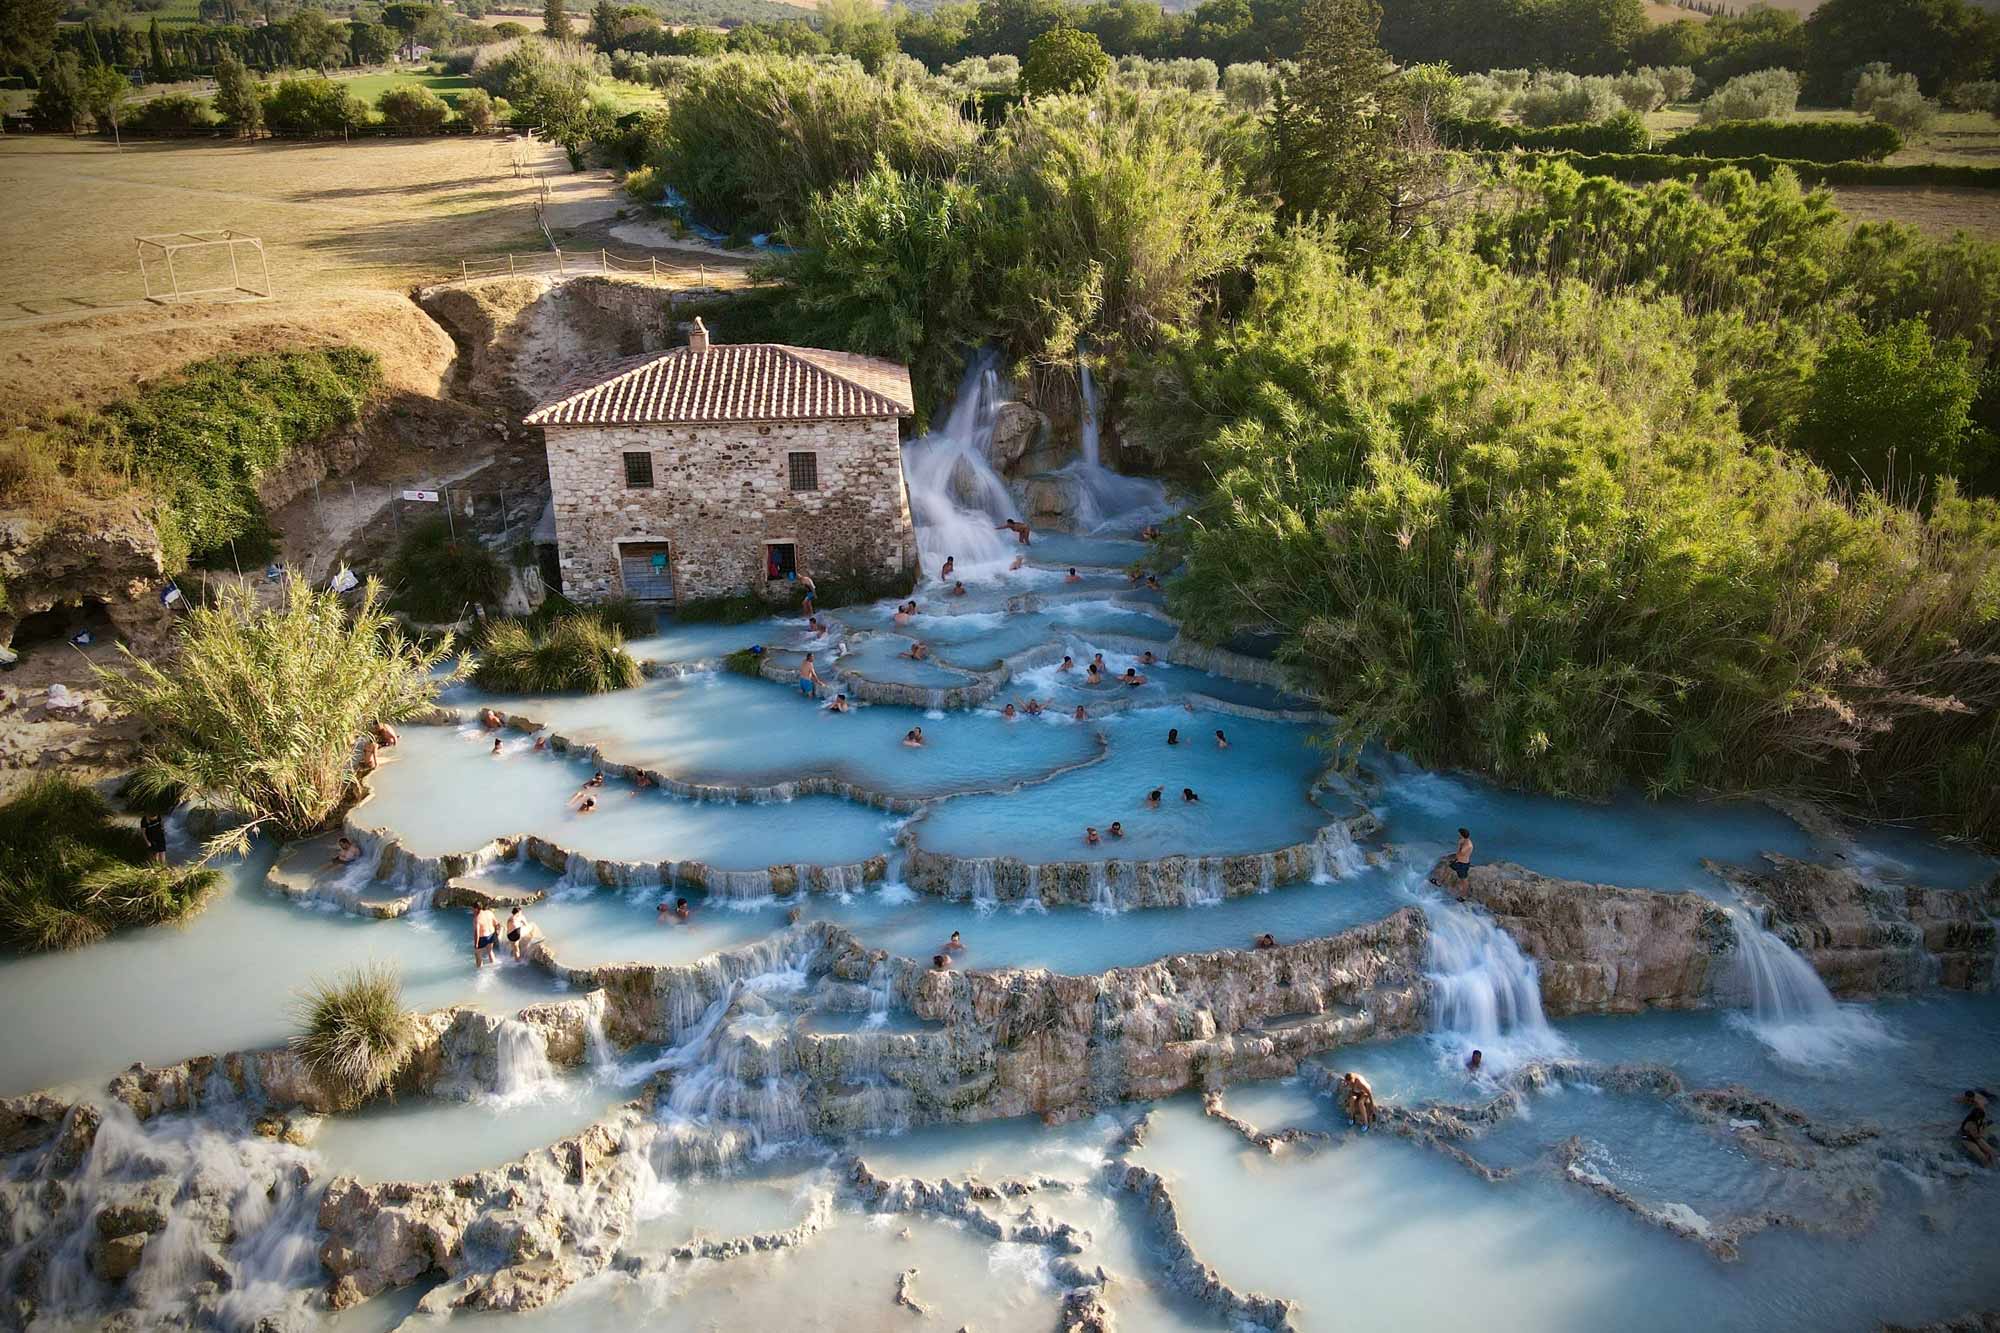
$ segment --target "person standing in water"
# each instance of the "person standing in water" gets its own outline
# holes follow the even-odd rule
[[[473,921],[473,941],[476,970],[496,961],[493,955],[498,939],[498,920],[491,908],[483,906],[476,911]]]
[[[1471,865],[1474,844],[1468,829],[1461,827],[1458,831],[1458,843],[1451,862],[1451,867],[1461,882],[1467,879]]]
[[[519,962],[522,957],[522,948],[524,944],[531,943],[540,935],[539,929],[529,923],[521,906],[517,905],[512,909],[506,924],[506,938],[510,945],[514,959]]]
[[[951,579],[955,568],[955,557],[948,556],[941,567],[940,576],[941,581]]]
[[[164,865],[166,861],[167,845],[165,822],[162,816],[156,813],[147,813],[140,818],[140,830],[149,854],[149,858],[155,865]]]
[[[823,683],[815,665],[814,654],[808,650],[805,654],[799,669],[799,687],[802,694],[816,698],[818,689]]]

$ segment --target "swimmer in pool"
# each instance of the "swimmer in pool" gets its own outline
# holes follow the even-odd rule
[[[927,659],[929,652],[927,645],[921,641],[912,641],[910,647],[897,655],[913,660],[920,661]]]
[[[1045,709],[1038,699],[1031,698],[1026,701],[1024,710],[1028,716],[1040,716]]]
[[[1146,650],[1142,654],[1139,660],[1140,664],[1149,666],[1155,664],[1156,660],[1156,656],[1152,650]]]
[[[548,747],[548,737],[544,734],[539,734],[535,736],[533,743],[533,749],[538,752],[546,751]]]
[[[1096,668],[1098,672],[1102,673],[1108,669],[1101,652],[1094,652],[1091,665]]]
[[[1147,677],[1139,673],[1135,667],[1128,667],[1123,674],[1122,683],[1129,687],[1138,687],[1147,683]]]
[[[944,947],[947,952],[962,952],[966,947],[961,938],[961,932],[954,929]]]
[[[581,798],[586,798],[591,792],[604,786],[605,782],[605,776],[602,770],[598,770],[569,799],[571,803],[575,803]]]
[[[966,587],[962,581],[956,581],[953,586],[950,595],[956,597],[967,596],[967,591]]]
[[[1072,715],[1072,720],[1080,722],[1087,720],[1088,716],[1087,712],[1084,706],[1079,704],[1075,708]]]
[[[1182,798],[1185,803],[1198,803],[1200,798],[1191,788],[1183,787]]]
[[[577,814],[587,814],[595,811],[598,803],[595,796],[587,796],[577,808]]]
[[[1162,788],[1155,788],[1150,791],[1145,800],[1145,805],[1151,809],[1157,809],[1161,806]]]
[[[1086,845],[1098,845],[1101,841],[1100,836],[1096,827],[1087,827],[1085,832],[1084,841]]]
[[[940,581],[951,579],[955,568],[955,558],[948,556],[941,567],[940,576]]]
[[[914,604],[899,605],[892,618],[895,624],[900,625],[907,624],[914,615]]]
[[[1261,950],[1273,949],[1277,947],[1277,942],[1272,934],[1264,933],[1255,937],[1254,944],[1255,948]]]
[[[1009,572],[1021,570],[1025,565],[1025,557],[1017,554],[1010,563],[1009,568]]]
[[[1117,839],[1121,839],[1124,835],[1121,822],[1115,820],[1108,826],[1108,833],[1111,838]]]
[[[1057,672],[1065,673],[1074,669],[1074,661],[1072,656],[1064,654],[1057,668]]]
[[[1102,669],[1095,661],[1086,666],[1085,685],[1094,687],[1102,684]]]
[[[850,705],[844,693],[837,694],[833,699],[823,706],[823,712],[845,714],[850,712]]]
[[[1961,1122],[1959,1129],[1959,1138],[1968,1154],[1985,1167],[1993,1167],[2000,1158],[1995,1149],[1990,1132],[1990,1122],[1987,1111],[1989,1098],[1983,1089],[1969,1089],[1959,1098],[1971,1108]]]
[[[490,754],[497,757],[501,755],[503,743],[501,738],[496,736],[493,741]]]
[[[1006,719],[1013,720],[1016,716],[1016,709],[1013,703],[1009,702],[1003,708],[1001,712],[1001,716]]]
[[[1483,1051],[1479,1049],[1474,1049],[1467,1060],[1466,1069],[1469,1075],[1477,1075],[1481,1070],[1483,1063]]]
[[[1222,729],[1216,729],[1214,733],[1216,744],[1218,749],[1226,749],[1230,748],[1230,743]]]
[[[683,898],[676,898],[674,906],[674,915],[677,922],[686,923],[691,922],[691,910],[687,900]]]
[[[1179,742],[1178,728],[1170,728],[1166,741],[1167,746],[1178,746]]]
[[[1083,581],[1076,567],[1069,567],[1064,579],[1064,583],[1077,583]]]
[[[917,726],[910,729],[902,740],[903,746],[911,748],[921,748],[925,743],[921,728]]]

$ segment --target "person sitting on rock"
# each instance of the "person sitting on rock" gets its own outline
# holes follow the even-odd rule
[[[341,836],[338,840],[331,858],[331,863],[343,865],[351,864],[358,859],[361,853],[359,847],[348,836]]]
[[[1254,945],[1256,949],[1263,950],[1274,949],[1278,946],[1274,935],[1267,932],[1255,937]]]
[[[482,726],[489,730],[496,730],[504,725],[504,718],[494,709],[487,707],[480,710],[479,719]]]
[[[1959,1137],[1969,1155],[1982,1165],[1991,1168],[2000,1156],[1996,1151],[1990,1132],[1990,1122],[1987,1112],[1989,1098],[1984,1089],[1971,1089],[1962,1094],[1960,1100],[1972,1108],[1961,1121]]]
[[[1474,845],[1468,828],[1461,827],[1458,831],[1459,840],[1450,866],[1460,881],[1466,880],[1469,873]]]
[[[1353,1071],[1349,1071],[1341,1077],[1341,1098],[1343,1106],[1351,1121],[1365,1133],[1373,1124],[1378,1114],[1372,1088],[1364,1077]]]
[[[908,731],[902,741],[903,746],[911,748],[920,748],[924,746],[925,740],[920,726],[915,726]]]

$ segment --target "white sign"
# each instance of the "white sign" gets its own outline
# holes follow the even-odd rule
[[[439,491],[425,490],[403,490],[400,497],[406,501],[437,503],[441,498]]]

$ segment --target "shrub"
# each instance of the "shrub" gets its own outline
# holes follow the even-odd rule
[[[394,609],[419,621],[434,624],[455,623],[474,607],[496,602],[505,590],[508,575],[499,558],[471,532],[459,537],[446,519],[431,519],[414,526],[402,539],[386,570]]]
[[[1642,70],[1633,73],[1616,77],[1613,81],[1614,90],[1627,109],[1642,116],[1656,109],[1668,101],[1665,83],[1656,74]]]
[[[1569,74],[1539,74],[1515,100],[1515,107],[1523,123],[1536,128],[1560,124],[1589,123],[1608,119],[1620,110],[1621,102],[1612,79],[1600,77],[1585,77]]]
[[[1437,126],[1440,139],[1455,146],[1496,151],[1511,149],[1534,150],[1558,150],[1605,153],[1643,152],[1650,146],[1651,137],[1640,117],[1629,110],[1619,112],[1607,120],[1590,124],[1558,125],[1540,129],[1527,129],[1494,121],[1443,121]]]
[[[316,135],[356,128],[368,123],[369,111],[365,103],[350,94],[341,82],[319,75],[295,75],[281,80],[263,94],[264,120],[275,134]]]
[[[1405,104],[1413,111],[1421,113],[1433,123],[1462,118],[1466,112],[1467,98],[1461,81],[1445,63],[1409,65],[1399,71],[1397,83]]]
[[[142,103],[131,112],[126,123],[133,131],[157,133],[194,132],[215,127],[219,123],[207,101],[187,93],[176,92],[163,94]]]
[[[1659,80],[1667,103],[1676,104],[1686,101],[1691,97],[1697,82],[1695,72],[1687,66],[1668,66],[1643,68],[1640,73],[1650,75]]]
[[[1732,78],[1705,99],[1700,110],[1700,119],[1703,124],[1725,121],[1774,120],[1789,118],[1796,110],[1799,94],[1798,76],[1787,69],[1767,69]]]
[[[496,122],[496,104],[491,94],[482,88],[472,88],[461,93],[455,104],[456,113],[473,133],[484,133],[492,129]]]
[[[1111,63],[1095,34],[1072,27],[1059,26],[1034,38],[1029,45],[1022,65],[1021,88],[1027,96],[1036,97],[1054,94],[1090,92],[1102,84],[1109,72]]]
[[[36,777],[0,808],[0,945],[26,952],[68,949],[90,944],[120,928],[182,921],[203,907],[220,877],[202,866],[179,868],[149,864],[145,843],[131,827],[116,822],[109,806],[95,789],[61,773]]]
[[[861,179],[879,164],[925,177],[948,175],[967,161],[978,131],[944,94],[883,82],[853,68],[766,57],[727,56],[697,65],[669,107],[657,164],[704,220],[762,231],[799,217],[817,193]]]
[[[403,1008],[399,973],[388,965],[370,964],[330,980],[315,979],[302,991],[298,1007],[298,1029],[290,1042],[312,1079],[339,1108],[356,1106],[390,1086],[407,1061],[416,1035],[415,1015]]]
[[[643,676],[638,663],[623,649],[623,635],[591,616],[570,616],[555,620],[541,636],[517,621],[500,621],[489,626],[471,677],[483,689],[506,693],[539,693],[564,692],[603,693],[636,685]]]
[[[1782,171],[1809,185],[1857,185],[1950,186],[2000,190],[2000,168],[1944,163],[1889,164],[1865,162],[1820,163],[1763,156],[1724,159],[1663,154],[1601,154],[1563,153],[1561,159],[1576,170],[1587,175],[1634,182],[1702,179],[1725,169],[1738,169],[1759,180],[1769,180]]]
[[[1256,112],[1262,111],[1269,103],[1275,86],[1276,74],[1269,65],[1256,62],[1244,62],[1229,65],[1223,69],[1220,78],[1220,85],[1224,98],[1231,106],[1241,110]]]
[[[1913,89],[1905,89],[1875,99],[1869,113],[1879,122],[1892,127],[1906,135],[1919,133],[1926,129],[1935,121],[1938,111],[1937,104],[1925,98]]]
[[[1875,62],[1863,67],[1858,71],[1851,97],[1852,109],[1863,114],[1870,114],[1880,100],[1907,94],[1922,96],[1917,78],[1912,74],[1897,74],[1886,62]]]
[[[756,678],[761,676],[762,656],[746,648],[731,652],[722,659],[722,668],[735,674]]]
[[[1945,102],[1956,109],[1972,111],[1984,111],[1990,114],[2000,115],[2000,80],[1982,80],[1958,84],[1946,90],[1944,97]]]
[[[1809,383],[1806,406],[1793,438],[1794,447],[1851,484],[1910,494],[1942,477],[1958,475],[1979,381],[1966,344],[1961,339],[1937,343],[1922,323],[1912,318],[1871,335],[1856,326],[1827,342]]]
[[[398,85],[384,90],[377,99],[377,107],[387,125],[402,133],[418,135],[437,134],[443,127],[452,110],[445,101],[429,88],[419,85]]]
[[[1878,123],[1813,120],[1722,121],[1695,126],[1680,132],[1660,146],[1663,153],[1717,157],[1767,156],[1828,163],[1855,160],[1880,160],[1902,147],[1902,137],[1893,127]]]
[[[322,828],[352,792],[357,741],[375,721],[403,721],[430,708],[437,691],[463,669],[442,670],[452,647],[449,633],[428,649],[407,642],[380,607],[379,587],[372,579],[352,608],[294,576],[286,584],[283,605],[261,609],[249,590],[229,589],[218,603],[195,608],[175,629],[175,653],[163,666],[122,653],[121,671],[99,670],[112,705],[149,728],[140,768],[141,790],[179,790],[217,803],[247,819],[216,846],[243,846],[251,832],[267,823],[284,836],[307,836]]]
[[[644,164],[628,172],[623,182],[623,188],[628,197],[643,204],[657,205],[664,196],[665,183],[656,167]]]

